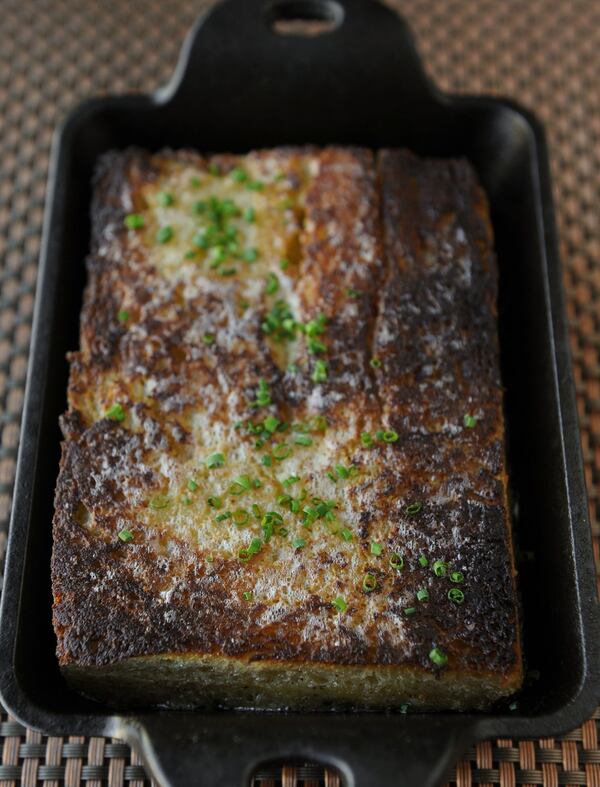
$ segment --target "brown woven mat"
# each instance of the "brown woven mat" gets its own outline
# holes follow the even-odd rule
[[[600,156],[600,1],[591,0],[390,0],[409,20],[430,73],[447,90],[507,94],[535,110],[546,125],[549,138],[576,379],[596,559],[600,566],[600,515],[598,497],[600,474]],[[74,103],[92,94],[148,90],[164,82],[172,72],[183,35],[207,0],[111,0],[0,0],[0,398],[0,564],[2,558],[11,494],[25,376],[50,139],[55,124]],[[140,787],[148,781],[136,755],[123,743],[95,738],[46,738],[19,725],[2,714],[0,721],[0,785],[100,785]],[[567,737],[532,742],[503,740],[478,744],[457,767],[452,785],[600,785],[600,747],[598,741],[599,714]],[[273,768],[257,774],[255,785],[338,785],[337,777],[309,764]]]

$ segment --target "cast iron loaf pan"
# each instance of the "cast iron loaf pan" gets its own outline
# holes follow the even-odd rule
[[[0,652],[0,690],[7,709],[26,724],[53,735],[119,736],[141,749],[151,771],[162,785],[243,785],[257,765],[273,760],[311,759],[338,767],[346,785],[426,787],[440,783],[463,750],[478,739],[552,736],[574,727],[593,711],[599,700],[600,630],[576,408],[544,135],[534,116],[507,100],[442,95],[425,76],[404,22],[385,6],[366,0],[226,0],[201,19],[188,38],[172,82],[153,95],[113,97],[86,102],[69,117],[55,140],[2,609]],[[490,199],[500,271],[500,330],[511,483],[520,560],[525,658],[530,677],[515,708],[503,707],[491,714],[287,713],[152,711],[120,714],[68,691],[58,671],[51,621],[50,554],[54,488],[59,464],[59,414],[65,410],[68,369],[64,353],[78,346],[78,325],[90,231],[90,181],[97,157],[106,150],[134,145],[152,149],[188,146],[209,151],[247,151],[254,148],[303,143],[403,147],[428,156],[466,156],[474,165]],[[296,17],[326,20],[332,30],[314,37],[279,34],[276,22]]]

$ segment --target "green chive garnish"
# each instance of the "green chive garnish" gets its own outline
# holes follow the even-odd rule
[[[232,515],[233,522],[238,526],[242,526],[246,524],[249,520],[250,516],[249,512],[245,509],[239,509],[235,510]]]
[[[187,482],[187,488],[191,491],[196,491],[198,488],[198,484],[193,479],[189,479]]]
[[[464,423],[465,427],[469,428],[473,428],[475,427],[477,422],[477,418],[469,414],[465,414],[464,417]]]
[[[118,422],[122,422],[125,418],[125,413],[124,409],[121,404],[117,403],[111,406],[109,410],[105,412],[105,417]]]
[[[376,542],[372,541],[370,545],[370,553],[376,556],[380,556],[382,552],[382,548],[381,545]]]
[[[373,368],[379,368],[383,365],[382,364],[381,360],[375,357],[372,357],[370,361],[370,366]]]
[[[451,582],[458,584],[462,583],[464,580],[464,575],[462,572],[458,571],[454,571],[450,573],[449,578]]]
[[[462,604],[464,601],[464,595],[463,591],[458,588],[451,588],[448,592],[448,599],[453,602],[457,604]]]
[[[397,432],[393,430],[389,430],[383,432],[383,438],[384,442],[389,443],[395,442],[400,438]]]
[[[353,288],[347,288],[346,290],[346,294],[350,297],[355,299],[361,296],[361,292]]]
[[[308,343],[308,347],[309,353],[313,354],[317,354],[321,352],[325,352],[327,348],[325,344],[321,340],[314,338],[309,338]]]
[[[372,592],[377,586],[377,581],[375,576],[370,573],[366,573],[362,580],[362,587],[365,592]]]
[[[201,183],[200,179],[197,177],[193,177],[190,179],[190,183],[191,187],[196,188],[200,187]]]
[[[119,311],[117,316],[119,321],[121,322],[125,322],[129,320],[130,318],[130,314],[129,312],[125,310],[120,310],[122,311]]]
[[[389,561],[390,567],[391,567],[397,570],[402,570],[404,565],[404,561],[402,556],[396,553],[391,555]]]
[[[183,504],[187,506],[187,505],[191,505],[193,501],[190,497],[186,496],[185,495],[182,499]]]
[[[256,180],[252,181],[250,181],[246,184],[246,188],[250,190],[257,191],[261,191],[264,187],[264,183],[260,181]]]
[[[427,567],[429,563],[428,559],[424,555],[420,555],[422,556],[419,556],[418,561],[421,567]]]
[[[416,594],[417,600],[421,602],[426,601],[429,599],[429,595],[427,589],[423,588],[424,589],[419,589]]]
[[[282,258],[281,260],[280,258],[279,266],[282,271],[286,270],[289,266],[290,263],[288,259]]]
[[[134,537],[132,532],[130,530],[126,529],[122,529],[118,534],[118,538],[122,541],[126,543],[132,541]]]
[[[301,538],[295,538],[292,543],[294,550],[298,550],[303,548],[306,544],[305,540]]]
[[[448,564],[440,560],[436,560],[432,565],[432,569],[434,573],[437,577],[442,577],[446,576],[448,568]]]
[[[403,610],[405,616],[411,616],[416,613],[417,609],[416,607],[408,607]]]
[[[158,230],[156,234],[155,239],[157,243],[162,244],[166,243],[172,239],[173,235],[173,228],[169,225],[165,225]]]
[[[267,467],[272,465],[272,457],[268,455],[263,455],[261,458],[261,463],[263,466],[267,466]]]
[[[292,447],[288,444],[286,442],[275,445],[272,451],[272,457],[278,461],[281,461],[289,457],[292,452]]]
[[[429,659],[437,666],[442,667],[446,665],[448,661],[448,657],[446,655],[440,648],[434,647],[429,654]]]
[[[321,360],[316,360],[314,370],[311,378],[314,382],[319,383],[326,381],[328,375],[327,372],[327,366],[326,362]]]
[[[197,252],[194,249],[187,251],[184,256],[185,259],[193,259],[197,256]]]
[[[409,515],[414,515],[418,513],[422,510],[422,502],[416,502],[409,505],[405,508],[405,513]]]
[[[269,273],[267,277],[266,286],[265,290],[267,295],[273,295],[278,291],[279,287],[279,281],[273,273]]]
[[[243,256],[246,261],[250,263],[254,262],[258,259],[259,253],[257,249],[253,247],[248,249],[244,251]]]
[[[193,203],[192,208],[193,212],[197,214],[201,214],[205,212],[208,206],[206,202],[202,200],[198,200]]]
[[[230,511],[226,511],[216,516],[215,520],[216,522],[220,522],[225,521],[232,518],[232,515]]]
[[[367,432],[362,432],[360,436],[362,444],[366,447],[371,447],[373,444],[373,439],[371,435]]]
[[[353,539],[353,535],[352,531],[347,528],[343,528],[340,532],[340,534],[342,537],[344,541],[348,542],[352,540]]]
[[[272,433],[276,431],[280,423],[279,419],[273,416],[268,416],[263,423],[264,428],[267,432]]]
[[[294,439],[294,443],[298,445],[308,446],[312,445],[313,441],[311,437],[307,435],[297,435]]]
[[[271,397],[268,385],[264,379],[259,379],[257,396],[253,406],[266,406],[272,403]]]
[[[298,482],[301,479],[297,476],[293,475],[287,478],[281,482],[284,487],[287,488],[292,485]]]
[[[245,591],[244,590],[243,595],[244,600],[249,601],[251,601],[253,597],[253,593],[250,591]]]
[[[246,181],[248,177],[247,173],[242,169],[238,167],[232,169],[230,173],[229,173],[233,180],[239,183]]]
[[[216,496],[210,496],[207,500],[209,506],[216,509],[220,509],[222,506],[222,499]]]
[[[210,469],[218,468],[223,466],[225,462],[225,456],[221,453],[214,453],[207,458],[206,463],[207,467]]]
[[[172,205],[174,201],[174,198],[172,194],[168,192],[159,192],[157,195],[157,203],[163,207],[167,207]]]
[[[214,335],[210,334],[206,333],[208,334],[204,334],[203,339],[203,343],[208,346],[212,345],[214,343],[215,339]]]
[[[129,229],[133,230],[142,228],[145,222],[143,214],[132,213],[125,216],[124,221],[125,226]]]
[[[255,209],[252,207],[248,207],[250,208],[247,208],[244,214],[244,218],[247,222],[252,223],[255,221],[255,215],[256,217]]]
[[[347,603],[342,596],[337,596],[332,602],[332,604],[340,613],[346,611],[347,607]]]

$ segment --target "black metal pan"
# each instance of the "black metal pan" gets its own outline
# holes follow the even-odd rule
[[[268,760],[307,758],[338,767],[347,785],[428,787],[441,781],[461,751],[476,740],[491,737],[537,737],[557,734],[580,723],[600,701],[600,631],[575,400],[544,134],[534,116],[511,102],[483,97],[457,97],[441,94],[424,75],[405,23],[387,8],[369,0],[227,0],[201,19],[188,38],[172,82],[154,95],[107,98],[88,102],[72,113],[55,140],[1,619],[0,688],[4,703],[22,722],[49,733],[118,736],[141,748],[147,764],[161,783],[173,785],[241,785],[256,766]],[[500,272],[500,326],[511,483],[516,505],[516,531],[521,553],[529,558],[520,562],[525,657],[532,676],[513,710],[505,706],[492,714],[328,714],[152,711],[119,714],[70,692],[62,681],[54,655],[49,567],[53,494],[59,459],[58,415],[66,408],[67,350],[76,348],[89,230],[90,181],[95,161],[104,150],[134,145],[150,148],[190,146],[204,150],[230,151],[307,142],[408,147],[421,155],[469,157],[490,198]],[[279,34],[274,28],[294,17],[324,19],[332,30],[313,37]]]

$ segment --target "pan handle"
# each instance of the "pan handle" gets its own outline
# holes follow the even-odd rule
[[[248,787],[251,775],[261,766],[274,761],[309,761],[331,766],[339,771],[344,787],[416,787],[435,787],[443,782],[455,761],[473,739],[473,723],[462,717],[408,716],[377,714],[336,714],[334,724],[330,714],[261,714],[217,712],[213,714],[167,712],[146,717],[136,731],[134,743],[141,743],[143,757],[157,783],[163,787]],[[132,742],[131,729],[122,733]]]
[[[252,127],[256,117],[267,111],[277,126],[276,109],[281,114],[292,112],[297,116],[296,106],[308,111],[322,104],[333,107],[326,120],[335,127],[334,113],[352,112],[354,120],[364,115],[366,124],[378,123],[368,107],[382,105],[378,97],[397,107],[409,100],[414,104],[432,100],[436,90],[424,72],[408,26],[398,14],[376,0],[221,0],[200,18],[186,39],[173,80],[156,96],[159,100],[185,105],[191,112],[198,101],[203,102],[206,122],[225,105],[230,118],[232,109],[240,107],[240,122]],[[329,22],[330,30],[314,36],[277,33],[275,22],[295,18]]]

